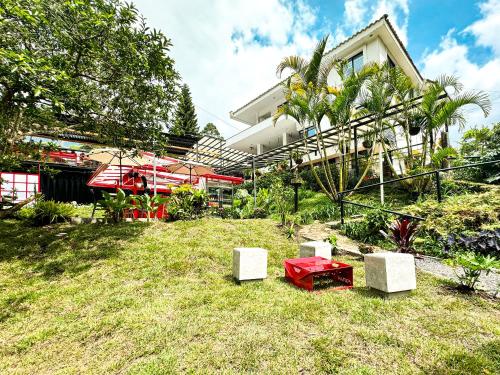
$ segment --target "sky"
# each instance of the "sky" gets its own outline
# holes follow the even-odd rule
[[[487,119],[474,107],[466,107],[467,127],[487,125],[500,121],[500,0],[289,0],[132,0],[151,28],[160,29],[173,43],[170,53],[182,78],[190,87],[200,127],[211,121],[216,125],[226,139],[248,127],[244,124],[231,120],[229,114],[278,82],[276,67],[283,57],[293,55],[308,57],[319,39],[329,33],[331,46],[340,42],[382,15],[386,14],[424,77],[432,79],[441,74],[454,74],[459,77],[466,90],[482,90],[489,93],[493,109]],[[458,128],[451,131],[452,142],[456,143],[459,138]]]

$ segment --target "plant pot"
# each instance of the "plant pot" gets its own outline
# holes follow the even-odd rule
[[[414,136],[420,133],[421,129],[420,127],[409,127],[409,134],[413,136]]]
[[[302,164],[303,160],[302,158],[298,158],[294,159],[295,164],[298,164],[296,165]]]
[[[362,143],[363,147],[367,149],[371,148],[373,146],[373,142],[370,140],[364,140]]]

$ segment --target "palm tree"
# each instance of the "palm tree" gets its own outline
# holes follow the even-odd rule
[[[292,74],[285,82],[285,97],[287,101],[277,109],[273,116],[274,125],[281,116],[289,116],[295,119],[303,130],[313,126],[316,134],[316,147],[321,156],[320,163],[326,178],[326,185],[322,182],[313,165],[308,148],[307,137],[307,132],[304,131],[304,144],[312,172],[319,186],[331,200],[337,200],[338,194],[332,173],[328,163],[325,144],[321,134],[320,123],[326,112],[326,97],[332,89],[328,86],[327,79],[336,62],[334,58],[325,54],[328,36],[320,40],[315,49],[311,61],[299,56],[290,56],[283,59],[277,67],[277,74],[280,78],[285,70],[292,70]]]
[[[293,73],[286,82],[285,89],[286,103],[278,108],[273,117],[275,124],[281,116],[291,116],[298,122],[302,129],[313,127],[315,131],[316,150],[321,154],[320,164],[326,178],[326,183],[322,182],[313,165],[307,143],[307,135],[304,131],[304,145],[312,172],[319,186],[331,200],[338,201],[340,194],[346,187],[348,179],[348,169],[350,162],[350,155],[347,149],[352,141],[352,132],[351,121],[357,99],[362,86],[365,81],[374,71],[374,66],[363,67],[359,72],[346,72],[347,61],[339,60],[324,54],[328,37],[324,37],[318,44],[310,61],[298,56],[291,56],[286,58],[278,65],[277,72],[279,76],[287,69],[291,69]],[[329,119],[330,125],[338,129],[337,133],[341,158],[338,186],[335,181],[328,161],[327,148],[321,130],[320,122],[326,115]],[[327,78],[334,69],[341,78],[341,84],[337,87],[328,86]],[[364,177],[369,168],[367,168],[360,180]]]
[[[449,125],[457,123],[462,129],[466,122],[463,111],[463,107],[470,105],[474,105],[480,108],[486,118],[491,110],[491,103],[487,94],[482,91],[476,92],[468,91],[462,92],[463,86],[455,76],[451,75],[441,75],[435,81],[431,81],[423,91],[422,100],[420,105],[417,109],[417,114],[421,119],[423,134],[422,138],[423,150],[422,166],[425,166],[427,153],[432,157],[439,143],[435,141],[439,133],[445,125]],[[450,89],[454,91],[452,97],[448,93]],[[442,100],[443,95],[448,96]]]

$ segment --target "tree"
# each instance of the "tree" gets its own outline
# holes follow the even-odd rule
[[[179,136],[186,135],[197,135],[199,131],[195,109],[194,105],[192,101],[191,94],[188,85],[184,84],[181,89],[181,92],[178,101],[177,108],[175,113],[175,117],[174,124],[171,130],[172,133]]]
[[[220,133],[215,124],[211,123],[207,123],[201,132],[201,134],[212,136],[218,138],[222,137],[221,136]]]
[[[346,66],[348,62],[324,54],[328,37],[324,37],[318,44],[310,61],[298,56],[285,57],[276,69],[279,76],[288,68],[293,71],[285,86],[286,103],[279,107],[272,118],[275,124],[281,116],[289,116],[295,119],[303,130],[311,127],[315,130],[315,150],[308,149],[307,132],[303,131],[304,137],[304,146],[313,176],[323,192],[333,201],[337,201],[341,197],[341,193],[347,186],[350,156],[347,150],[351,142],[351,119],[359,93],[364,81],[371,75],[374,68],[370,66],[365,67],[359,72],[351,72],[347,74]],[[338,146],[341,157],[338,180],[334,178],[328,158],[327,143],[322,136],[321,121],[326,115],[329,119],[331,126],[338,129],[339,142]],[[330,73],[334,68],[341,78],[343,83],[338,87],[329,86],[327,80]],[[320,158],[318,163],[324,179],[323,181],[314,166],[310,154],[314,151],[318,151]]]
[[[25,134],[43,129],[57,131],[70,129],[95,132],[101,140],[122,148],[139,140],[142,145],[159,144],[165,141],[161,131],[169,121],[176,95],[178,75],[174,68],[174,62],[167,54],[171,46],[170,41],[161,32],[149,29],[135,7],[117,0],[73,1],[43,0],[2,0],[0,7],[0,153],[8,153],[22,140]]]

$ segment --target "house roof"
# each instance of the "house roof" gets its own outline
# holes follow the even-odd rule
[[[422,76],[411,57],[406,48],[397,34],[394,27],[389,20],[388,15],[384,14],[383,16],[376,20],[372,22],[332,48],[325,54],[329,54],[336,50],[340,47],[346,44],[376,24],[382,21],[387,24],[391,32],[394,36],[399,46],[402,50],[410,62],[412,66],[421,80],[424,80]],[[240,111],[252,103],[264,96],[285,82],[289,78],[287,77],[274,85],[267,90],[260,94],[256,97],[240,107],[234,111],[230,112],[231,116]]]

